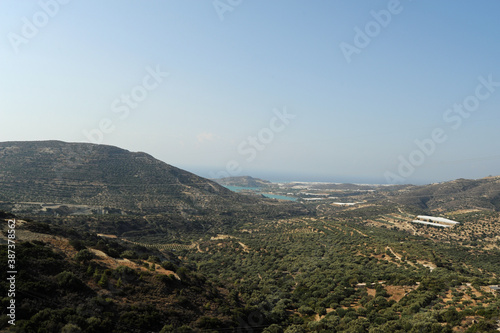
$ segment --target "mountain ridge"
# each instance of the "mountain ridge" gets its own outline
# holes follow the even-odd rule
[[[412,187],[408,189],[397,197],[396,201],[402,204],[409,205],[422,209],[436,212],[441,211],[454,211],[464,209],[485,209],[495,211],[500,211],[500,176],[494,177],[487,177],[479,179],[457,179],[452,181]]]
[[[212,214],[233,214],[246,211],[263,212],[277,203],[238,194],[214,182],[163,162],[144,152],[133,152],[113,146],[84,143],[68,143],[60,141],[12,141],[0,143],[0,185],[3,190],[0,194],[0,202],[7,203],[31,202],[36,203],[56,203],[66,205],[86,205],[122,214],[167,213],[185,217]]]

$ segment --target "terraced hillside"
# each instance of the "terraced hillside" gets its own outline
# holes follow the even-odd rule
[[[198,248],[187,252],[187,257],[212,279],[232,284],[255,315],[245,318],[247,326],[289,329],[306,332],[493,332],[500,327],[497,323],[500,315],[500,297],[488,286],[499,283],[500,266],[497,260],[500,252],[497,248],[480,246],[491,244],[491,239],[478,240],[477,248],[470,248],[470,243],[434,242],[437,237],[450,240],[449,230],[421,226],[417,235],[408,230],[369,226],[364,218],[340,216],[334,218],[299,218],[275,220],[256,224],[249,223],[229,234],[200,241]],[[498,212],[496,216],[480,216],[479,221],[498,221]],[[464,219],[464,225],[471,225],[477,221]],[[425,234],[425,228],[433,231]],[[393,223],[401,222],[395,217]],[[367,219],[378,219],[375,215]]]
[[[500,176],[474,180],[468,179],[458,179],[453,181],[422,186],[416,186],[407,188],[390,198],[401,204],[412,206],[425,211],[434,212],[448,212],[460,210],[475,209],[486,209],[496,211],[500,211]]]
[[[0,142],[0,207],[11,211],[45,215],[136,214],[161,214],[178,217],[176,219],[205,218],[209,220],[215,216],[226,219],[237,216],[260,215],[302,214],[306,212],[300,205],[289,203],[279,203],[275,201],[240,195],[231,191],[216,183],[162,162],[145,153],[139,152],[135,153],[112,146],[54,141],[42,141],[38,142]]]
[[[8,324],[9,317],[4,314],[0,320],[0,330],[12,332],[160,332],[170,332],[176,327],[189,331],[203,332],[215,328],[229,328],[237,326],[229,309],[232,303],[228,297],[229,291],[210,282],[193,267],[178,259],[176,255],[167,250],[158,250],[98,237],[94,234],[84,233],[39,222],[16,219],[16,268],[15,301],[16,309],[15,326]],[[0,259],[7,260],[7,224],[0,210]],[[7,273],[4,269],[0,274],[1,278],[0,287],[2,307],[7,307],[9,302],[7,296],[10,286],[7,280]]]
[[[36,276],[29,275],[30,283],[47,283],[75,276],[87,285],[88,298],[84,303],[114,313],[112,323],[97,312],[63,312],[65,305],[50,296],[49,310],[42,310],[43,302],[38,298],[40,309],[29,312],[23,325],[50,325],[38,311],[46,311],[60,317],[58,325],[70,325],[75,315],[83,318],[77,324],[84,332],[91,332],[94,321],[103,327],[134,327],[154,318],[147,328],[159,330],[163,324],[164,332],[220,332],[224,331],[291,332],[494,332],[499,328],[500,298],[492,286],[500,283],[500,249],[499,212],[458,212],[452,217],[462,223],[458,226],[448,229],[419,225],[406,226],[410,214],[393,206],[387,209],[371,206],[356,208],[342,208],[329,217],[291,217],[246,220],[220,234],[188,232],[178,236],[181,241],[172,243],[170,238],[147,238],[131,242],[126,235],[106,233],[100,236],[73,230],[62,240],[59,227],[48,217],[42,223],[30,222],[20,226],[19,237],[32,243],[21,246],[43,253],[40,242],[66,256],[50,259],[68,261],[59,263],[70,275],[58,269],[53,277],[45,276],[38,282]],[[78,267],[77,253],[84,245],[94,253],[89,263]],[[47,262],[29,252],[20,255],[36,269]],[[87,297],[60,290],[61,300]],[[27,304],[31,304],[33,295],[29,294],[23,298]],[[31,274],[31,268],[23,265],[23,270]],[[146,298],[153,306],[144,307]],[[117,315],[125,308],[127,315]],[[209,292],[202,293],[207,283]],[[191,292],[201,292],[200,297]]]

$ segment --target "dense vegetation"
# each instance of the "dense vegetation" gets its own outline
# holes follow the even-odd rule
[[[222,311],[222,305],[229,304],[226,290],[215,286],[194,268],[184,263],[169,251],[160,251],[126,243],[121,244],[114,241],[38,222],[26,222],[17,231],[20,238],[32,240],[17,243],[16,252],[18,274],[16,278],[16,326],[11,326],[6,322],[10,319],[3,314],[0,321],[0,328],[11,327],[14,331],[25,332],[155,332],[162,330],[169,333],[171,327],[180,328],[189,323],[195,328],[235,326],[230,316]],[[10,299],[6,297],[9,288],[5,269],[2,270],[0,285],[2,308],[6,308]],[[0,248],[0,257],[3,263],[7,258],[7,247],[3,244]]]
[[[375,186],[348,184],[278,185],[247,177],[227,180],[291,194],[304,201],[298,204],[235,194],[217,184],[161,162],[144,153],[132,153],[115,147],[46,141],[0,143],[0,209],[11,208],[18,217],[0,210],[0,221],[16,218],[16,326],[9,326],[7,316],[0,318],[0,327],[20,332],[261,332],[269,333],[340,332],[496,332],[500,325],[500,298],[492,286],[500,283],[500,176],[474,181],[465,180],[422,186]],[[459,225],[446,229],[411,223],[417,214],[434,214],[460,221]],[[8,227],[5,221],[0,230],[0,261],[6,263],[9,255],[7,244]],[[3,269],[0,278],[1,307],[9,305],[7,271]],[[320,200],[308,200],[318,195]]]
[[[421,226],[416,235],[391,227],[374,227],[366,225],[365,220],[383,216],[384,211],[361,209],[362,220],[356,217],[356,211],[339,211],[337,218],[301,218],[249,221],[224,234],[200,236],[193,247],[174,247],[168,250],[160,244],[144,246],[98,236],[49,222],[26,222],[19,227],[19,237],[27,239],[18,245],[19,270],[17,330],[31,332],[105,332],[332,332],[495,332],[500,314],[500,299],[486,286],[499,283],[500,268],[498,248],[484,245],[493,244],[488,236],[478,240],[475,249],[466,242],[450,242],[436,241],[439,237],[448,238],[450,230]],[[498,213],[466,213],[459,216],[465,224],[452,231],[458,236],[477,223],[486,223],[481,230],[493,232],[486,224],[495,225],[500,219]],[[6,281],[2,275],[1,292],[5,295]],[[1,261],[6,257],[5,246],[1,246]]]
[[[467,249],[451,245],[430,242],[425,239],[386,229],[367,228],[358,224],[327,220],[301,219],[276,221],[253,226],[249,225],[231,237],[221,238],[216,243],[208,242],[199,245],[205,252],[192,253],[189,258],[198,265],[199,270],[215,280],[230,282],[246,305],[246,312],[257,311],[259,327],[268,327],[266,332],[290,331],[315,332],[449,332],[467,326],[470,332],[494,330],[500,313],[500,299],[483,287],[497,282],[500,266],[497,250],[490,253],[470,255]],[[433,264],[432,270],[424,266],[427,262]]]

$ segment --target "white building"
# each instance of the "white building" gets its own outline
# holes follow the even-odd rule
[[[441,224],[437,223],[429,222],[418,220],[414,220],[411,222],[422,224],[435,226],[440,227],[449,228],[453,226]]]
[[[456,225],[460,223],[459,222],[444,218],[440,217],[436,217],[423,215],[419,215],[416,220],[411,221],[414,223],[417,223],[436,226],[439,227],[443,227],[448,228]]]

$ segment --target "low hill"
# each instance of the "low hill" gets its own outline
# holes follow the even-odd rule
[[[256,188],[261,187],[266,187],[272,184],[271,183],[270,181],[269,181],[249,176],[240,176],[238,177],[229,177],[217,179],[212,179],[216,182],[224,186],[229,186],[248,187],[252,187]]]
[[[498,177],[489,177],[477,180],[459,179],[453,181],[422,186],[416,186],[408,188],[398,194],[395,200],[399,203],[416,207],[431,212],[448,212],[460,210],[477,209],[483,209],[495,211],[500,211],[500,176]]]

